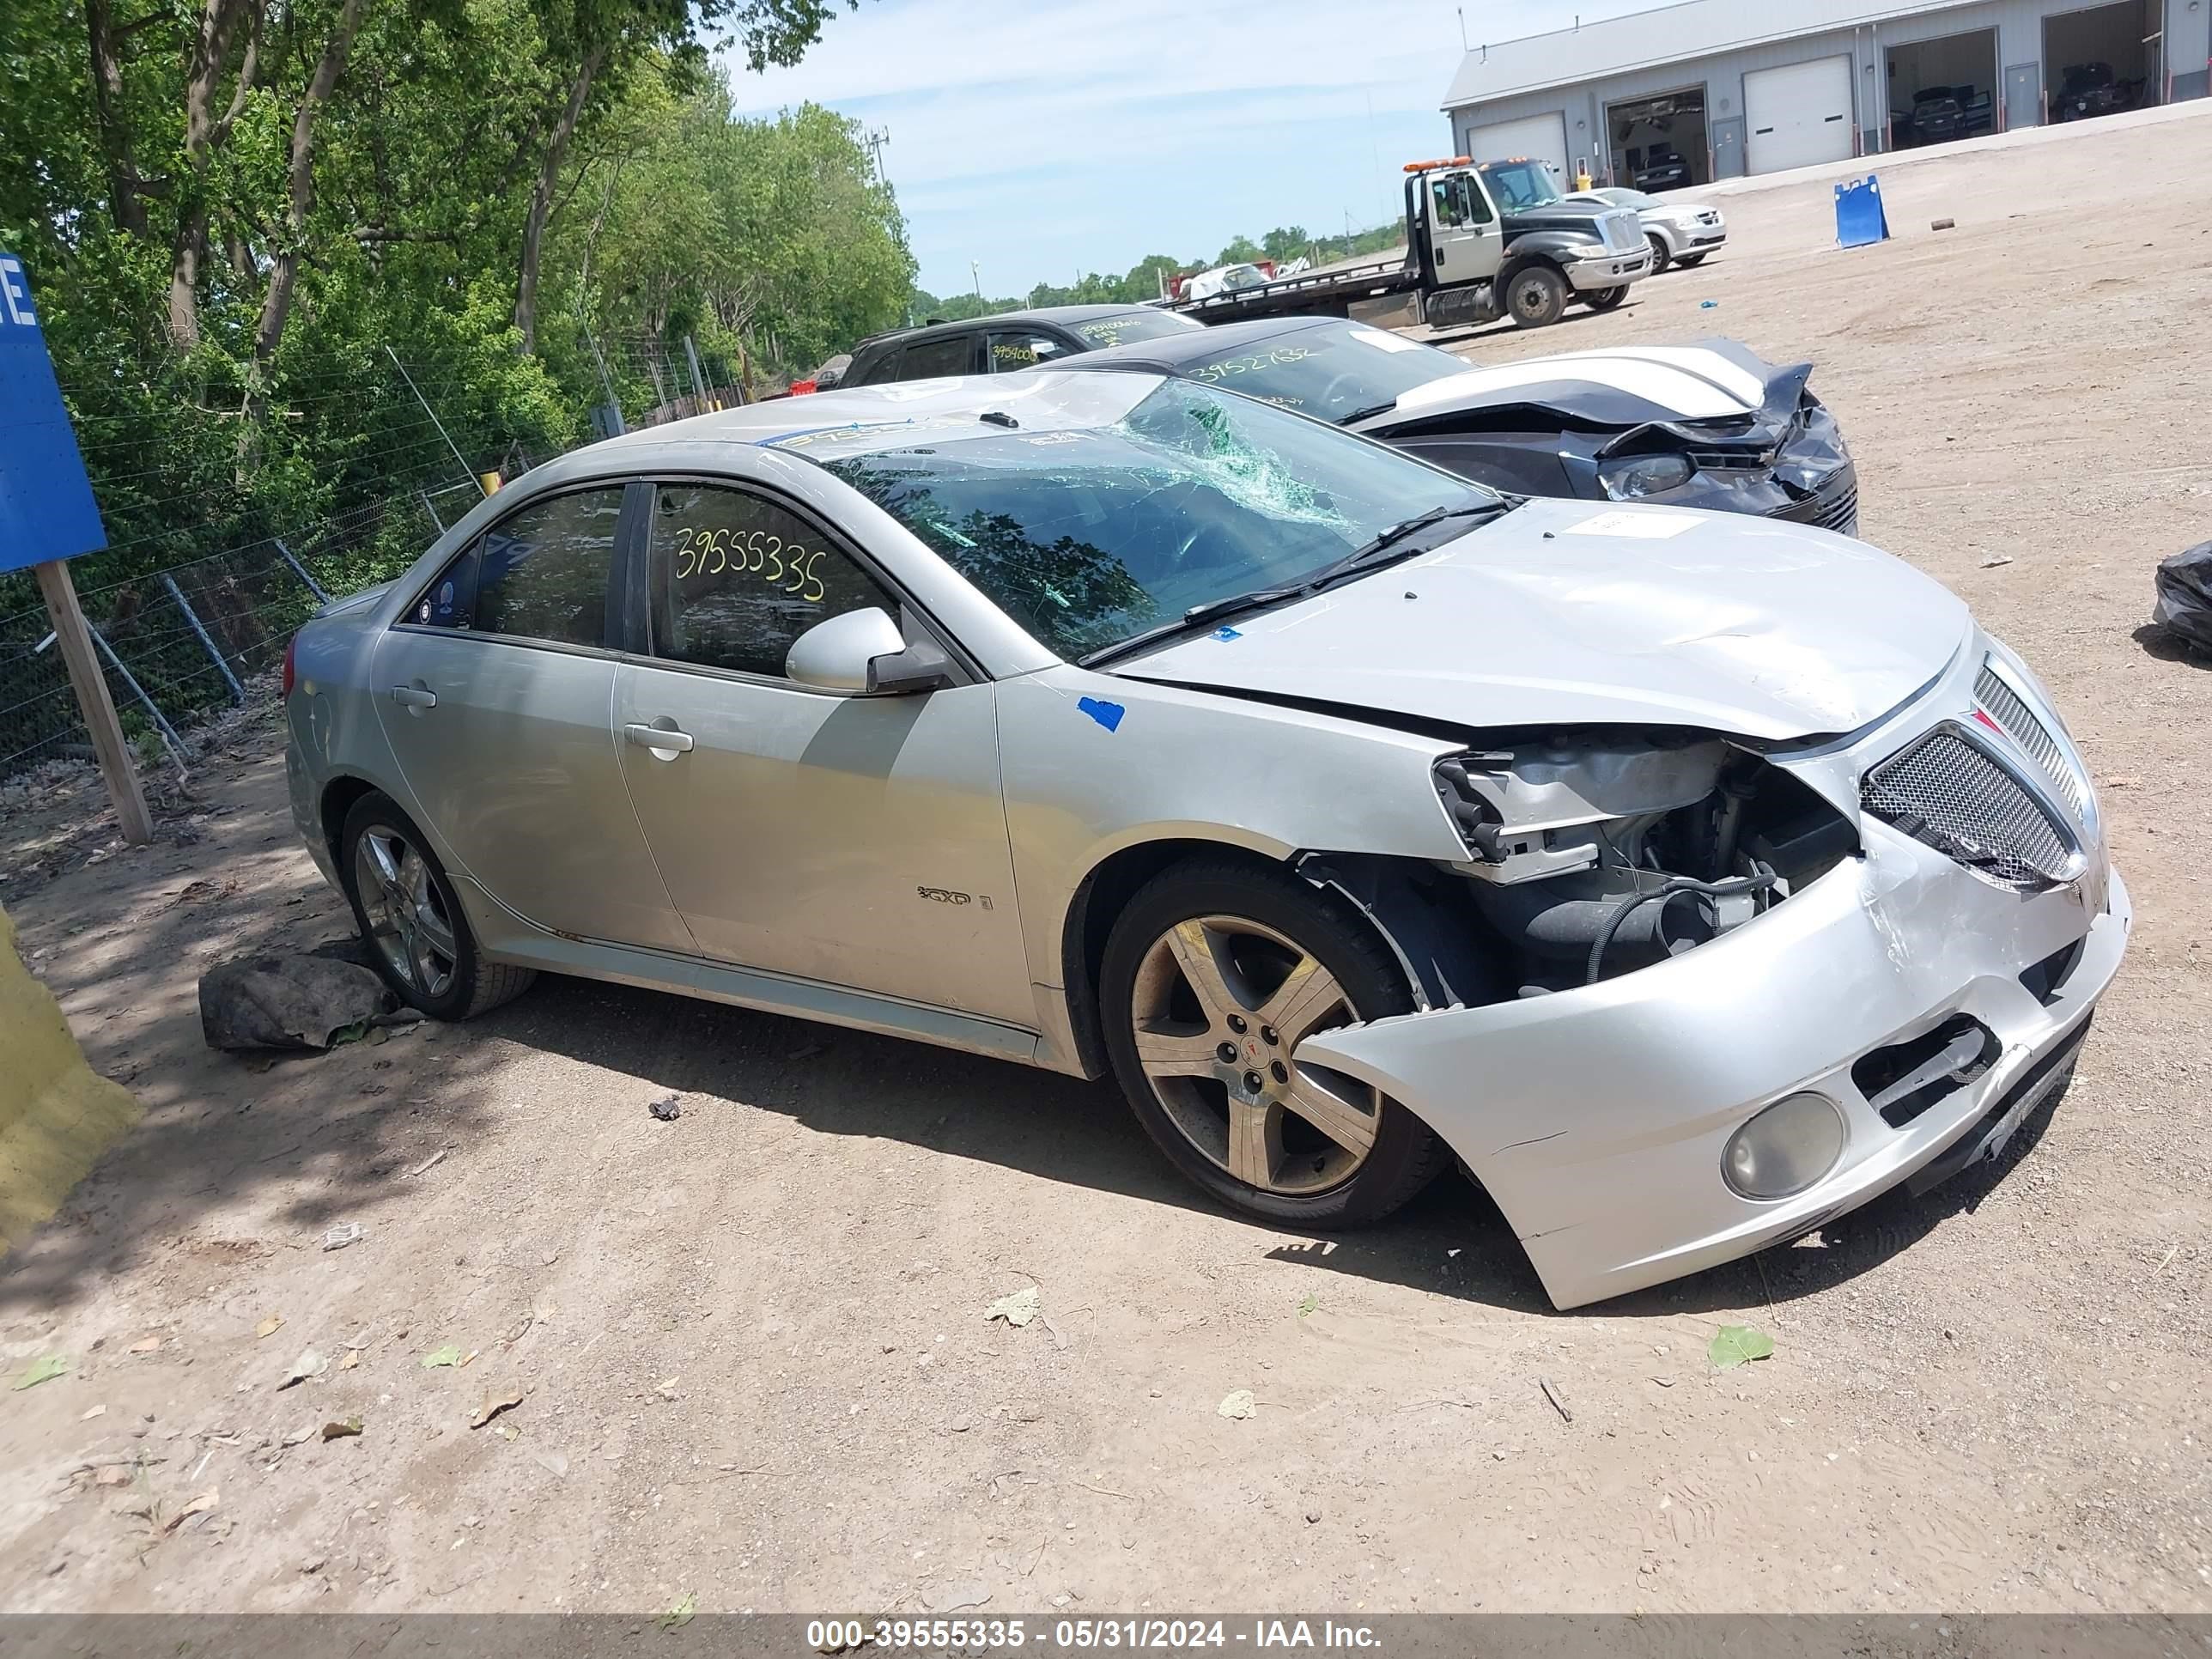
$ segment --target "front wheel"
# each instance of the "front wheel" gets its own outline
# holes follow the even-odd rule
[[[1707,256],[1704,252],[1680,256],[1674,263],[1686,269],[1693,268],[1701,264]]]
[[[1674,259],[1666,240],[1657,234],[1647,233],[1647,240],[1652,251],[1653,259],[1650,274],[1656,276],[1664,272]]]
[[[1625,284],[1607,289],[1583,291],[1577,296],[1583,305],[1591,311],[1601,312],[1610,311],[1622,303],[1629,294],[1629,285]]]
[[[1529,264],[1511,273],[1505,283],[1506,310],[1518,327],[1530,328],[1556,324],[1563,315],[1571,293],[1565,279],[1554,267],[1541,264]]]
[[[1426,1126],[1372,1086],[1298,1056],[1304,1040],[1330,1027],[1410,1012],[1414,1004],[1397,962],[1373,929],[1351,906],[1280,870],[1223,858],[1175,866],[1134,896],[1109,937],[1100,975],[1103,1024],[1115,1075],[1144,1128],[1182,1174],[1227,1206],[1268,1222],[1329,1230],[1373,1223],[1406,1203],[1439,1171],[1448,1154]]]
[[[488,961],[482,956],[449,878],[422,836],[388,796],[371,792],[348,812],[340,837],[341,868],[362,937],[369,945],[376,969],[402,1000],[432,1018],[451,1021],[470,1018],[516,997],[533,981],[535,971]]]

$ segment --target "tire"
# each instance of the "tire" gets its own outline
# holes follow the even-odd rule
[[[1564,314],[1571,291],[1565,277],[1553,266],[1539,262],[1529,262],[1510,270],[1503,278],[1504,309],[1518,327],[1531,328],[1554,325]]]
[[[1650,274],[1655,276],[1664,272],[1674,260],[1665,240],[1656,234],[1647,233],[1647,240],[1652,250],[1653,262]],[[1686,264],[1694,262],[1685,260]]]
[[[1616,308],[1626,299],[1630,285],[1623,284],[1609,289],[1584,291],[1576,295],[1579,301],[1592,312],[1605,312]]]
[[[376,969],[401,1000],[431,1018],[449,1021],[470,1018],[514,999],[533,982],[536,970],[488,961],[478,948],[452,882],[416,829],[388,796],[373,792],[358,800],[346,816],[339,842],[339,870],[362,938]],[[365,894],[364,877],[374,884]]]
[[[1674,264],[1684,269],[1694,268],[1702,263],[1708,255],[1705,252],[1698,252],[1681,256],[1674,260]]]
[[[1273,867],[1230,857],[1194,859],[1158,875],[1129,901],[1108,940],[1100,976],[1102,1024],[1115,1073],[1139,1122],[1173,1165],[1224,1206],[1271,1224],[1328,1231],[1377,1222],[1417,1194],[1449,1161],[1445,1146],[1404,1106],[1343,1075],[1294,1062],[1298,1036],[1339,1024],[1412,1012],[1415,1003],[1395,956],[1364,918],[1342,900]],[[1214,981],[1211,1012],[1186,964]],[[1261,1016],[1288,1016],[1279,1034]]]

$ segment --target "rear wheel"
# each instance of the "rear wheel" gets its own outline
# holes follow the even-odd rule
[[[376,969],[402,1000],[432,1018],[451,1020],[471,1018],[516,997],[534,981],[534,970],[489,962],[481,954],[452,883],[420,833],[386,795],[372,792],[356,803],[346,817],[340,841],[340,866],[362,939],[369,945]]]
[[[1656,276],[1666,270],[1673,261],[1673,256],[1664,239],[1656,234],[1647,233],[1647,240],[1652,251],[1653,259],[1650,274]],[[1683,263],[1693,263],[1686,260]]]
[[[1613,309],[1624,301],[1629,292],[1629,285],[1624,284],[1613,288],[1585,291],[1578,294],[1577,298],[1589,310],[1601,312]]]
[[[1527,328],[1543,326],[1558,322],[1564,314],[1570,292],[1567,283],[1556,269],[1545,264],[1528,264],[1510,273],[1504,280],[1505,309],[1517,326]]]
[[[1371,1086],[1297,1056],[1304,1040],[1331,1027],[1412,1011],[1413,1000],[1395,958],[1351,907],[1279,870],[1231,860],[1203,860],[1172,867],[1132,899],[1109,939],[1101,975],[1102,1016],[1115,1072],[1140,1122],[1176,1168],[1225,1206],[1267,1221],[1320,1228],[1351,1227],[1381,1219],[1417,1194],[1447,1161],[1443,1144],[1407,1109]]]
[[[1692,268],[1699,264],[1707,256],[1705,252],[1680,256],[1674,262],[1683,268]]]

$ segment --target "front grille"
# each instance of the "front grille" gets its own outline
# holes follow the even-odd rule
[[[1847,465],[1833,471],[1814,494],[1790,502],[1772,515],[1790,521],[1808,524],[1844,535],[1856,534],[1858,498],[1854,469]]]
[[[2087,781],[2067,760],[2054,735],[2005,679],[1985,661],[1977,675],[1975,696],[1983,709],[2033,761],[2070,807],[2077,823],[2085,827],[2088,799]]]
[[[2052,812],[1995,757],[1957,730],[1944,726],[1869,772],[1861,783],[1862,805],[1867,811],[1970,868],[2013,887],[2033,888],[2063,883],[2077,874],[2080,860],[2075,846]]]
[[[1602,240],[1610,250],[1621,251],[1643,247],[1644,240],[1639,220],[1633,211],[1624,210],[1601,215],[1599,222]]]

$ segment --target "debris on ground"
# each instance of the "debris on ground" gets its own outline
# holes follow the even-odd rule
[[[322,1440],[326,1443],[334,1439],[359,1437],[362,1433],[363,1419],[357,1415],[343,1419],[325,1422],[320,1431]]]
[[[1565,1422],[1571,1424],[1573,1420],[1572,1412],[1565,1402],[1562,1395],[1557,1388],[1547,1377],[1539,1377],[1540,1387],[1546,1397]]]
[[[477,1411],[469,1420],[468,1426],[472,1430],[483,1427],[500,1413],[522,1405],[525,1397],[523,1390],[516,1389],[501,1394],[487,1395]]]
[[[210,1512],[216,1508],[219,1501],[219,1488],[210,1488],[191,1499],[170,1517],[161,1529],[166,1533],[173,1533],[183,1523],[195,1516]]]
[[[107,1408],[106,1403],[102,1402],[90,1407],[80,1415],[79,1421],[90,1421],[106,1415]]]
[[[1310,1292],[1301,1299],[1297,1308],[1298,1316],[1302,1318],[1310,1315],[1318,1309],[1319,1304],[1317,1293]]]
[[[1759,1330],[1747,1326],[1725,1326],[1719,1328],[1709,1346],[1709,1358],[1715,1369],[1725,1370],[1771,1357],[1776,1350],[1772,1339]]]
[[[1024,1327],[1036,1318],[1041,1310],[1041,1292],[1036,1286],[1031,1285],[998,1299],[986,1309],[983,1316],[987,1322],[998,1318],[1016,1328]]]
[[[1709,299],[1700,301],[1700,309],[1712,309],[1718,308],[1719,301]]]
[[[2153,615],[2154,623],[2198,650],[2212,651],[2212,542],[2206,542],[2167,557],[2158,564],[2154,576],[2155,602]]]
[[[453,1367],[459,1365],[463,1360],[463,1351],[458,1345],[446,1344],[422,1357],[421,1363],[424,1368]]]
[[[52,1354],[35,1360],[10,1384],[11,1391],[21,1391],[67,1374],[72,1370],[72,1361],[67,1355]]]
[[[656,1623],[662,1630],[672,1632],[688,1624],[696,1615],[697,1607],[696,1593],[686,1592],[684,1595],[669,1609],[657,1617]]]
[[[144,1355],[155,1352],[161,1346],[160,1337],[149,1337],[129,1346],[126,1352],[132,1355]]]
[[[1939,232],[1949,230],[1955,228],[1955,219],[1946,217],[1932,221],[1930,226],[1931,231]]]
[[[219,964],[203,975],[198,984],[203,1037],[210,1047],[229,1050],[327,1050],[349,1035],[356,1041],[398,1006],[397,997],[374,971],[357,963],[327,957],[302,956],[252,957]]]
[[[428,1172],[447,1157],[449,1149],[441,1148],[422,1162],[404,1172],[410,1178],[417,1177]]]
[[[678,1096],[670,1092],[648,1103],[648,1110],[653,1117],[661,1121],[675,1121],[682,1116]]]
[[[2008,565],[2015,561],[2012,556],[1998,555],[1986,558],[1980,562],[1980,568],[1992,568]]]
[[[342,1249],[362,1240],[365,1236],[365,1230],[359,1223],[346,1222],[333,1225],[325,1231],[321,1239],[321,1249],[326,1252]]]
[[[312,1349],[303,1351],[276,1386],[280,1391],[307,1380],[321,1376],[328,1369],[329,1362],[325,1357]]]
[[[255,1327],[256,1340],[264,1340],[283,1327],[285,1322],[282,1314],[271,1313]]]
[[[1218,1407],[1218,1414],[1224,1419],[1241,1419],[1252,1418],[1256,1413],[1256,1401],[1253,1390],[1239,1389],[1231,1392],[1224,1398]]]

